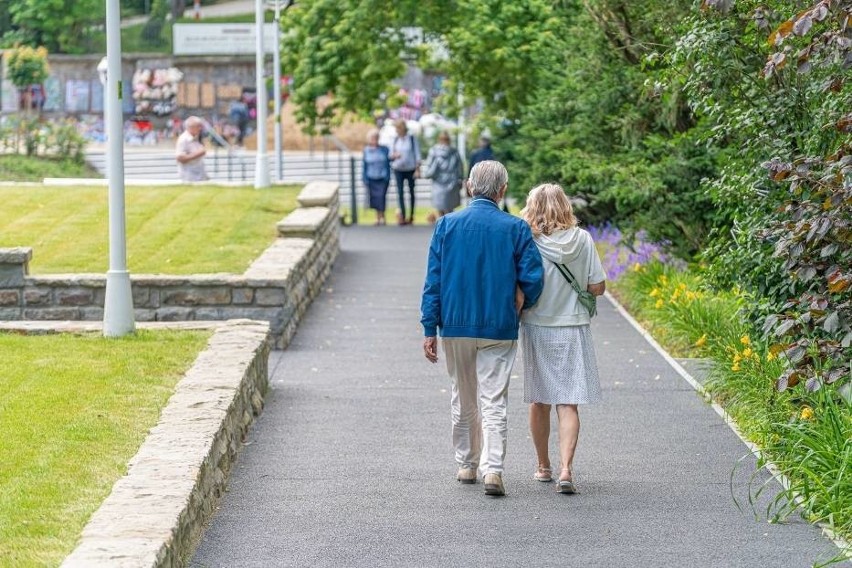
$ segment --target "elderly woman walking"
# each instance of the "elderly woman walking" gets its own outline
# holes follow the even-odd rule
[[[386,196],[390,179],[390,161],[388,148],[379,145],[379,132],[376,128],[367,134],[367,145],[363,152],[363,162],[362,173],[364,184],[367,189],[369,201],[369,208],[376,210],[377,216],[376,225],[385,225]]]
[[[590,327],[591,314],[577,290],[600,296],[605,290],[605,276],[600,259],[590,234],[578,227],[570,201],[560,186],[555,184],[544,184],[533,189],[521,214],[530,226],[544,265],[544,288],[537,304],[521,313],[521,342],[524,364],[525,402],[530,403],[529,422],[539,464],[533,478],[546,483],[553,479],[548,450],[551,406],[556,405],[561,463],[556,490],[561,493],[576,493],[572,466],[580,429],[578,405],[598,402],[601,396],[596,358]]]
[[[463,175],[463,166],[461,158],[457,150],[451,146],[450,134],[446,131],[442,131],[438,137],[437,144],[430,149],[426,161],[424,177],[432,179],[432,196],[433,206],[441,217],[451,212],[460,205],[460,192]]]
[[[397,220],[399,225],[413,224],[415,212],[415,179],[417,170],[420,165],[420,148],[417,139],[408,132],[406,122],[400,119],[395,122],[395,126],[397,135],[393,142],[390,154],[391,164],[396,180],[398,195],[399,210],[397,214]],[[410,201],[410,217],[406,211],[404,183],[408,181]]]

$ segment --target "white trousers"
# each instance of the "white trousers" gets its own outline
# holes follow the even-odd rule
[[[507,410],[509,381],[517,350],[517,341],[464,338],[444,338],[443,345],[449,374],[452,380],[452,434],[455,450],[456,460],[460,467],[479,468],[482,475],[493,473],[502,474],[507,442]]]

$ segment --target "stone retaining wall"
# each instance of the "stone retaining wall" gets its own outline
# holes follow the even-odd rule
[[[230,470],[253,418],[261,412],[268,384],[269,326],[266,322],[238,320],[222,323],[141,324],[144,327],[203,327],[216,329],[207,346],[177,385],[158,421],[130,462],[127,473],[115,483],[110,494],[88,521],[76,548],[62,563],[61,568],[112,568],[118,566],[141,568],[172,568],[186,565],[225,488]],[[15,323],[0,323],[0,329],[21,333],[37,333],[95,331],[100,325],[91,323],[70,324],[35,322]]]
[[[339,252],[339,187],[336,183],[312,182],[303,189],[298,198],[300,206],[277,225],[279,237],[243,274],[163,275],[131,275],[136,320],[140,322],[161,321],[223,320],[239,318],[269,321],[276,347],[283,348],[289,343],[304,312],[319,292]],[[28,274],[28,264],[32,257],[32,248],[0,249],[0,321],[35,320],[102,320],[106,280],[103,274],[68,274],[33,276]]]

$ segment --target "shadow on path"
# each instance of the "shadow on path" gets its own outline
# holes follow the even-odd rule
[[[803,567],[837,552],[818,530],[797,518],[779,526],[738,511],[731,499],[730,472],[747,449],[720,418],[605,300],[593,325],[605,402],[581,409],[582,429],[575,467],[580,495],[557,496],[552,485],[532,481],[535,459],[527,429],[520,361],[516,363],[510,398],[510,436],[505,478],[508,496],[500,500],[483,496],[481,484],[463,487],[456,482],[450,431],[448,380],[443,365],[430,366],[422,356],[419,301],[430,229],[420,227],[354,228],[343,230],[342,253],[323,294],[314,303],[289,350],[272,354],[272,391],[233,472],[229,490],[193,558],[192,567],[359,566],[585,566]],[[736,475],[734,491],[743,498],[754,460]],[[552,460],[559,460],[553,443]]]

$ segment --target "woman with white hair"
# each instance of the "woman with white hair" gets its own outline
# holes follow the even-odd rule
[[[529,418],[531,433],[539,463],[533,478],[547,483],[553,479],[548,451],[551,406],[557,406],[561,468],[556,491],[569,494],[576,492],[572,466],[580,428],[578,405],[598,402],[601,396],[596,358],[590,327],[592,296],[604,294],[606,277],[591,235],[577,226],[572,205],[561,186],[554,184],[542,184],[531,191],[521,215],[529,224],[544,266],[544,288],[536,304],[521,314],[521,340],[524,364],[524,401],[530,404]]]
[[[367,189],[369,204],[369,208],[376,210],[377,216],[376,225],[385,225],[386,196],[390,180],[390,166],[389,151],[386,147],[379,145],[379,132],[376,128],[368,131],[367,144],[363,151],[362,176],[364,184]]]
[[[434,208],[438,211],[439,218],[451,212],[460,205],[460,193],[463,170],[462,160],[457,150],[451,146],[450,132],[443,131],[438,135],[437,144],[430,149],[427,157],[424,177],[432,179],[432,199]]]

